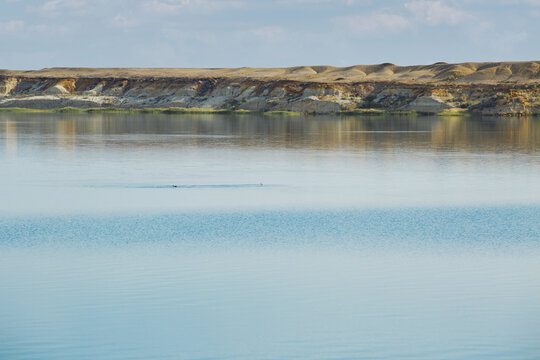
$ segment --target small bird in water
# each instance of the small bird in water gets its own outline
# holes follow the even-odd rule
[[[263,183],[260,183],[261,188],[263,185]]]
[[[175,184],[172,185],[173,188],[177,188],[178,186]]]

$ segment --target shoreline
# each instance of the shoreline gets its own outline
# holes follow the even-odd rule
[[[312,116],[323,115],[346,116],[426,116],[449,117],[482,117],[482,113],[477,113],[471,112],[466,109],[446,109],[436,113],[423,113],[415,111],[407,111],[376,109],[364,109],[344,110],[331,113],[320,114],[316,113],[305,113],[290,111],[266,111],[244,110],[219,109],[197,108],[179,108],[175,107],[167,108],[82,108],[68,107],[48,109],[25,108],[15,107],[0,107],[0,113],[34,113],[77,114],[168,114],[217,114],[246,115],[281,116],[301,116],[308,115]],[[499,117],[540,117],[540,112],[534,113],[496,116]]]
[[[98,114],[219,114],[250,115],[255,114],[267,116],[287,116],[320,115],[316,113],[304,113],[289,111],[264,111],[242,110],[218,109],[196,108],[178,108],[174,107],[168,108],[81,108],[67,107],[51,109],[42,109],[11,107],[0,107],[0,113],[26,113],[89,114],[95,113]],[[348,116],[415,116],[426,115],[467,117],[475,114],[462,109],[456,109],[459,111],[443,111],[433,114],[425,114],[414,111],[403,111],[376,109],[356,109],[348,111],[347,110],[330,113],[323,115]],[[531,116],[538,116],[539,114],[531,114]]]

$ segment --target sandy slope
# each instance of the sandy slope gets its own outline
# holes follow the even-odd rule
[[[430,65],[406,66],[399,66],[387,63],[376,65],[359,65],[347,67],[319,66],[303,66],[287,68],[150,68],[51,68],[30,71],[0,70],[0,76],[65,78],[69,77],[82,78],[221,78],[247,78],[261,80],[287,80],[317,82],[338,82],[389,81],[408,83],[430,83],[453,82],[490,84],[499,83],[540,83],[540,61],[530,61],[528,62],[497,62],[449,64],[445,63],[438,63]]]

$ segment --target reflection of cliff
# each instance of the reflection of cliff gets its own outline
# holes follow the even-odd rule
[[[4,132],[3,136],[5,144],[6,154],[13,155],[17,153],[18,141],[17,127],[17,123],[6,118],[4,125]],[[2,138],[0,135],[0,139]]]
[[[526,151],[536,151],[540,144],[540,119],[529,118],[511,119],[486,119],[474,121],[466,121],[461,118],[458,117],[454,118],[445,118],[433,125],[432,134],[432,143],[435,147],[475,151],[502,151],[516,149],[520,149]]]
[[[64,148],[74,148],[77,143],[77,122],[70,120],[57,120],[56,123],[56,138],[58,145]]]
[[[377,116],[373,117],[335,116],[301,117],[271,117],[259,115],[152,115],[94,114],[90,115],[14,114],[0,114],[0,123],[5,122],[4,130],[13,143],[18,138],[14,132],[42,135],[46,138],[54,137],[56,144],[69,148],[84,146],[87,142],[100,143],[105,147],[118,146],[129,142],[130,146],[152,147],[157,146],[177,147],[181,146],[196,147],[212,147],[231,146],[261,148],[283,148],[340,149],[347,148],[360,150],[385,149],[391,151],[410,148],[431,151],[457,150],[468,151],[537,151],[540,144],[540,118],[510,118],[470,119],[459,117],[393,117]],[[29,117],[36,121],[23,121]]]
[[[432,139],[432,144],[438,147],[457,147],[455,146],[461,147],[465,144],[467,144],[469,140],[467,139],[469,130],[467,126],[467,122],[458,117],[448,117],[450,118],[445,118],[440,121],[433,124],[431,137]]]

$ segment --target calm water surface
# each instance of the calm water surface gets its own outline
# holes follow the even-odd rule
[[[0,114],[0,359],[521,359],[540,359],[540,120],[413,117],[287,117],[211,115]]]

